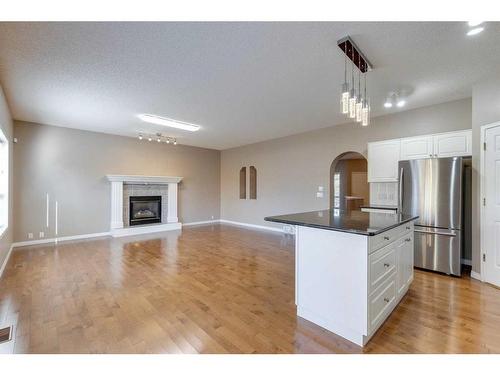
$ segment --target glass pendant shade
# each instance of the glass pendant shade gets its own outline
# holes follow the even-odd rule
[[[362,126],[367,126],[369,125],[370,117],[370,106],[367,100],[365,99],[363,102],[363,104],[361,112],[362,122]]]
[[[356,108],[355,108],[357,100],[356,94],[354,89],[351,89],[349,99],[349,117],[351,118],[355,118],[356,116]]]
[[[341,104],[341,113],[344,114],[348,114],[349,112],[349,90],[347,82],[342,85]]]
[[[356,103],[355,109],[356,115],[356,122],[361,122],[362,120],[362,112],[363,102],[360,97]]]

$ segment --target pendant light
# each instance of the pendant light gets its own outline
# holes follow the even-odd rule
[[[351,64],[352,71],[351,78],[351,82],[352,84],[350,92],[349,101],[349,117],[353,119],[356,117],[355,107],[356,105],[356,101],[357,99],[355,90],[354,73],[354,66],[352,62]]]
[[[341,113],[358,123],[360,123],[364,126],[368,125],[370,121],[370,101],[367,95],[367,74],[372,68],[372,66],[350,37],[347,36],[337,41],[337,45],[342,51],[344,55],[344,81],[341,87],[340,108]],[[349,83],[347,77],[347,59],[349,59],[351,64],[351,78]],[[356,89],[354,66],[358,71],[358,86]],[[361,83],[362,78],[364,81],[364,92],[363,94]]]
[[[370,115],[370,106],[366,91],[366,72],[364,75],[364,95],[361,113],[362,121],[362,126],[367,126],[369,125]]]
[[[356,113],[356,122],[361,122],[362,120],[362,103],[363,97],[361,93],[361,87],[360,83],[361,79],[361,72],[362,71],[358,70],[358,97],[356,103],[355,109]],[[359,54],[358,56],[358,66],[359,64]]]
[[[342,84],[341,103],[341,113],[344,114],[348,114],[349,112],[349,85],[347,81],[347,56],[345,52],[346,52],[344,47],[344,83]]]

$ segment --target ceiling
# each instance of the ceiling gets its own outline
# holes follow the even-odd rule
[[[402,88],[409,93],[405,110],[463,98],[470,97],[473,83],[500,72],[500,23],[486,23],[485,31],[473,37],[465,36],[468,27],[465,22],[393,22],[243,23],[108,23],[0,23],[0,78],[14,119],[135,137],[141,131],[177,136],[179,143],[217,149],[224,149],[347,122],[339,112],[339,95],[344,73],[344,59],[335,42],[349,34],[374,66],[367,78],[373,116],[396,112],[382,107],[389,91]],[[136,118],[137,113],[150,113],[201,125],[201,130],[193,133],[145,123]]]

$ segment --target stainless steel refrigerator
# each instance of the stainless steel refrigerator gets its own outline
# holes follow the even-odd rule
[[[410,213],[419,216],[415,224],[414,242],[415,246],[414,265],[417,267],[459,276],[461,271],[462,237],[462,170],[463,166],[461,157],[451,157],[401,161],[399,163],[399,209],[404,213]]]

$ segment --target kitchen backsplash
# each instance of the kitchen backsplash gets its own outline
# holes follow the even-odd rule
[[[370,204],[373,205],[396,206],[398,205],[398,191],[397,193],[398,183],[396,182],[388,182],[384,183],[370,183]]]

